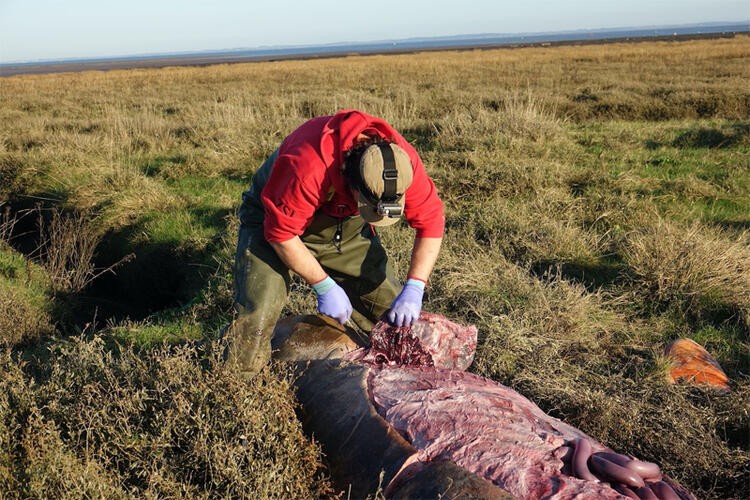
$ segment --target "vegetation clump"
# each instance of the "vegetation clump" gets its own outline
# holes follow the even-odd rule
[[[29,344],[53,331],[52,318],[51,285],[43,270],[5,243],[0,240],[0,348],[24,344]]]
[[[6,353],[2,358],[3,376],[0,383],[0,428],[3,438],[0,483],[4,496],[60,498],[71,497],[243,497],[308,498],[330,493],[328,484],[317,475],[319,450],[302,435],[289,392],[289,380],[283,372],[265,372],[250,386],[224,367],[216,353],[199,356],[194,347],[161,347],[141,352],[125,347],[108,348],[102,336],[89,339],[75,338],[55,346],[44,361],[16,362]]]
[[[696,225],[685,228],[665,222],[628,234],[624,247],[624,260],[631,270],[634,291],[642,295],[640,300],[651,307],[674,307],[679,313],[699,319],[711,315],[723,315],[723,319],[736,319],[739,323],[750,324],[750,235],[743,233],[738,235],[726,234],[722,231]]]

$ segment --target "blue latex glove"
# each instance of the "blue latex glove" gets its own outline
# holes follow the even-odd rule
[[[411,326],[418,319],[421,309],[425,283],[419,280],[413,279],[408,279],[401,292],[391,305],[390,309],[386,314],[389,323],[397,327]]]
[[[322,314],[324,314],[333,318],[343,325],[348,321],[352,313],[352,306],[350,301],[344,290],[330,277],[326,277],[325,279],[312,285],[318,296],[318,311]]]

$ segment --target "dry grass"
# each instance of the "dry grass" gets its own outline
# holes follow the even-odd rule
[[[417,147],[447,206],[445,246],[428,288],[426,308],[478,326],[481,337],[474,370],[517,388],[547,411],[579,427],[615,449],[658,462],[702,498],[740,498],[750,470],[748,402],[750,364],[747,231],[750,223],[750,90],[750,36],[728,39],[435,53],[0,78],[0,196],[19,212],[39,201],[73,214],[85,212],[98,239],[95,269],[105,268],[132,251],[138,257],[80,291],[101,315],[111,303],[139,304],[99,333],[144,347],[137,355],[128,348],[115,355],[97,342],[77,341],[57,349],[47,368],[6,361],[2,368],[0,491],[21,491],[21,496],[97,496],[99,491],[121,492],[125,496],[240,496],[254,488],[274,496],[331,494],[318,474],[322,458],[300,436],[284,374],[267,372],[258,387],[246,387],[212,361],[202,370],[190,351],[160,349],[162,341],[215,336],[231,309],[231,266],[236,238],[235,208],[255,169],[291,130],[314,115],[355,107],[389,120]],[[1,238],[16,246],[0,279],[0,321],[25,327],[8,344],[50,327],[50,311],[70,306],[53,296],[48,274],[21,252],[30,229],[19,226]],[[732,380],[730,395],[664,383],[663,344],[677,336],[694,338],[714,352]],[[399,275],[405,274],[414,233],[404,226],[380,232]],[[285,313],[310,312],[316,305],[306,286],[296,281]],[[243,432],[251,447],[234,446]],[[86,277],[92,267],[74,265]]]
[[[279,498],[307,498],[332,493],[325,481],[316,478],[318,450],[303,437],[289,393],[289,382],[282,372],[265,372],[250,386],[225,369],[214,352],[203,359],[190,348],[157,349],[140,353],[124,348],[111,352],[99,337],[89,341],[79,339],[57,346],[45,361],[22,365],[3,354],[0,387],[0,427],[3,439],[0,490],[14,498],[45,497],[63,498],[84,496],[151,497],[178,498],[190,497],[209,498],[217,496]]]
[[[72,294],[79,293],[103,273],[112,271],[117,263],[106,269],[98,269],[95,264],[96,252],[102,237],[92,225],[85,214],[63,214],[58,210],[53,210],[49,217],[49,221],[45,222],[45,214],[38,212],[38,225],[40,232],[39,240],[38,259],[51,279],[54,293],[61,294]]]
[[[700,318],[712,314],[721,314],[739,316],[739,320],[750,326],[750,238],[746,232],[736,236],[697,224],[685,228],[662,220],[658,225],[644,228],[627,236],[623,246],[624,259],[632,271],[635,292],[643,295],[641,302],[652,307],[675,307],[682,313]]]

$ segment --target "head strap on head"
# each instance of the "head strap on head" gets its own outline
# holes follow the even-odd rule
[[[382,176],[384,183],[384,188],[381,200],[388,202],[396,201],[397,197],[397,188],[398,172],[395,161],[394,153],[389,143],[378,144],[383,160],[383,171]]]

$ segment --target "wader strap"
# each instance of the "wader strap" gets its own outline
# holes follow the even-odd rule
[[[342,254],[341,247],[343,228],[343,218],[337,218],[337,228],[332,240],[333,245],[336,247],[338,253]]]

